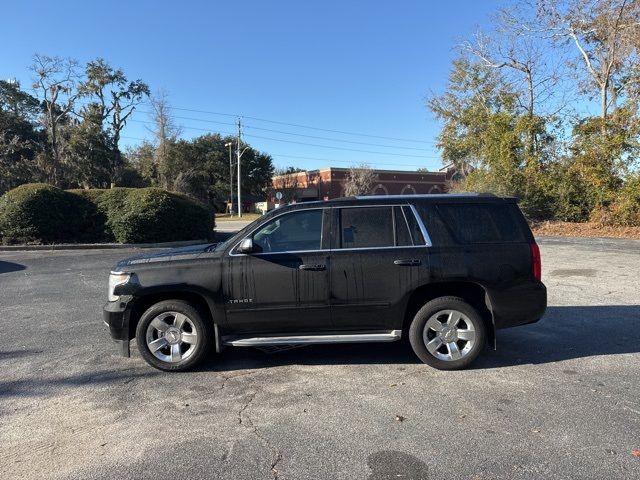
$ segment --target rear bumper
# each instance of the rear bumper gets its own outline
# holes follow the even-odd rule
[[[108,326],[110,334],[112,338],[118,346],[118,350],[121,355],[126,357],[130,356],[129,343],[131,338],[129,326],[129,317],[130,313],[127,300],[120,299],[115,302],[107,302],[103,309],[103,321]]]
[[[541,319],[545,312],[547,304],[547,294],[545,285],[541,282],[532,282],[505,290],[489,292],[489,296],[494,319],[495,329],[501,329],[534,323]]]

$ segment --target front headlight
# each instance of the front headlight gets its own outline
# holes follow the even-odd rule
[[[114,290],[116,286],[120,285],[125,284],[130,280],[131,275],[130,273],[116,272],[111,272],[109,277],[108,290],[108,300],[111,302],[118,300],[119,296],[114,294]]]

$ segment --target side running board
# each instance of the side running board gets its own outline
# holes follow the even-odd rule
[[[373,333],[334,334],[312,335],[278,336],[250,337],[228,336],[223,336],[222,341],[223,345],[254,347],[278,345],[330,344],[337,343],[385,342],[400,341],[402,330],[392,330],[387,332]]]

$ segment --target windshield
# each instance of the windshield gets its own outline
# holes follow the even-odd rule
[[[225,249],[236,237],[240,238],[250,230],[254,228],[259,222],[266,218],[266,215],[258,218],[227,239],[221,242],[216,244],[214,251],[220,251]]]

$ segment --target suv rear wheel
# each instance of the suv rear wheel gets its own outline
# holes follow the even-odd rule
[[[141,354],[147,363],[158,369],[168,371],[182,371],[192,368],[202,361],[209,352],[212,339],[209,324],[193,306],[181,300],[166,300],[158,303],[150,307],[141,317],[136,329],[136,340]]]
[[[459,297],[440,297],[426,303],[416,314],[409,329],[409,339],[414,352],[425,363],[440,370],[451,370],[467,368],[481,352],[485,345],[486,331],[484,323],[479,313],[469,304]]]

